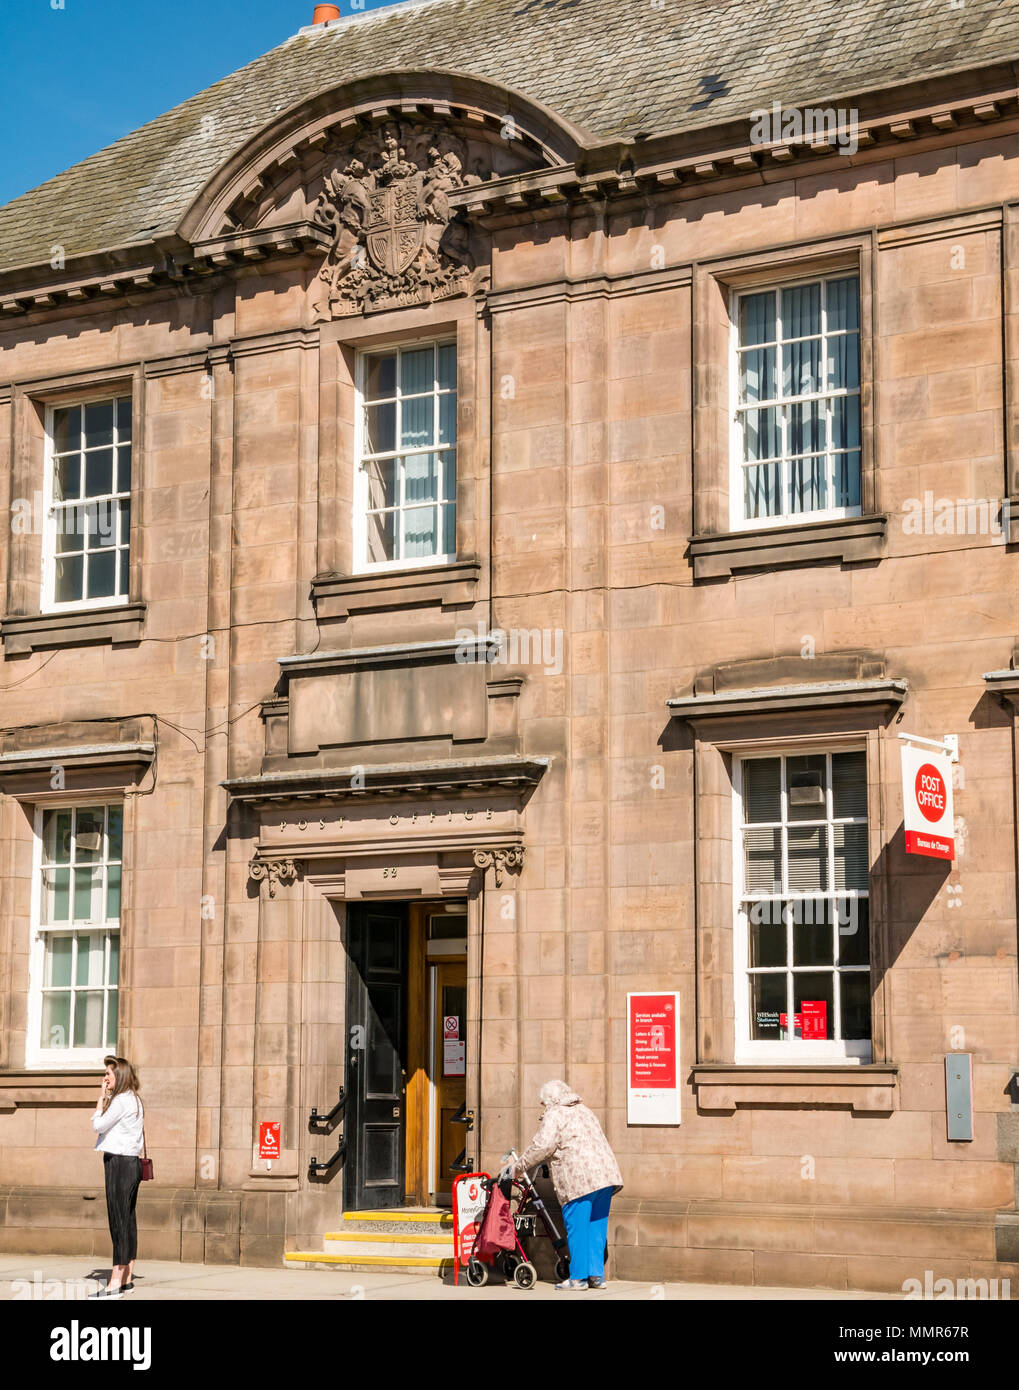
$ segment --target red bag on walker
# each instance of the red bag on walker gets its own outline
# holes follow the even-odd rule
[[[488,1202],[473,1252],[476,1257],[487,1263],[498,1251],[516,1249],[515,1232],[509,1201],[502,1193],[497,1183],[492,1183]]]

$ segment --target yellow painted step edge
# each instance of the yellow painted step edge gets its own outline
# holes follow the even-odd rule
[[[326,1240],[346,1242],[359,1242],[423,1244],[448,1243],[451,1249],[453,1244],[453,1233],[406,1234],[395,1232],[385,1233],[363,1232],[337,1232],[324,1235]]]
[[[354,1221],[423,1222],[449,1225],[453,1224],[452,1212],[413,1212],[409,1213],[399,1212],[392,1213],[386,1209],[375,1211],[360,1211],[344,1212],[343,1220]]]
[[[285,1252],[285,1262],[322,1263],[337,1263],[373,1266],[409,1266],[442,1268],[453,1263],[451,1258],[435,1256],[390,1256],[329,1254],[320,1252]]]

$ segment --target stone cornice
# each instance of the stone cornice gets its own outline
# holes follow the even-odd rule
[[[690,1079],[696,1089],[698,1109],[705,1110],[733,1111],[741,1107],[771,1106],[800,1109],[824,1106],[846,1106],[854,1111],[888,1113],[898,1109],[898,1066],[893,1064],[832,1065],[819,1062],[813,1065],[788,1065],[763,1061],[756,1064],[694,1064]]]
[[[122,743],[69,745],[0,753],[0,791],[10,796],[32,795],[40,804],[71,789],[78,789],[137,786],[149,770],[155,757],[156,747],[153,742],[120,742]],[[62,773],[59,783],[54,787],[53,773],[56,768]]]
[[[690,721],[737,716],[862,706],[898,707],[908,694],[908,683],[901,679],[864,679],[741,689],[674,698],[665,701],[672,717]]]
[[[772,182],[824,170],[837,157],[858,165],[888,158],[907,148],[919,152],[1019,132],[1019,89],[1015,62],[1007,60],[923,80],[786,104],[784,112],[820,106],[859,111],[856,127],[859,149],[851,156],[836,155],[837,144],[809,137],[753,143],[750,120],[729,121],[674,133],[584,145],[583,132],[573,131],[576,153],[571,162],[560,152],[546,167],[451,192],[449,204],[482,215],[532,220],[536,214],[595,200],[637,198],[641,203],[663,190],[683,200],[732,186]],[[244,273],[244,266],[270,255],[296,255],[321,246],[320,233],[308,222],[244,233],[229,216],[212,234],[202,230],[218,199],[204,193],[174,235],[68,258],[65,272],[55,275],[48,261],[15,267],[0,275],[0,318],[43,315],[67,304],[147,295],[184,281],[218,272]],[[294,137],[280,138],[283,123],[298,120],[298,107],[255,141],[271,143],[256,157],[285,172],[304,146],[315,149],[332,129],[350,136],[399,114],[431,120],[452,117],[495,127],[505,116],[433,95],[427,99],[373,99],[354,106],[329,110],[326,93],[301,106],[320,114]],[[261,174],[253,165],[246,186],[253,190]],[[248,154],[227,162],[239,171]],[[569,125],[546,113],[562,133]],[[482,88],[488,84],[449,75]]]
[[[271,256],[291,256],[307,250],[325,250],[329,244],[329,238],[322,228],[307,220],[251,230],[238,229],[196,242],[192,246],[193,261],[186,268],[201,273],[203,269],[222,269],[263,260]]]
[[[7,655],[24,654],[48,648],[57,648],[96,643],[137,642],[143,637],[146,604],[137,601],[100,608],[51,613],[23,614],[7,614],[0,618],[0,639]]]
[[[382,666],[417,666],[426,661],[461,661],[465,664],[490,664],[501,649],[498,637],[491,635],[479,637],[473,635],[463,640],[455,638],[333,651],[320,651],[277,658],[285,679],[318,674],[324,671],[350,671]]]
[[[995,695],[1003,706],[1010,705],[1014,711],[1019,710],[1019,669],[1003,669],[984,673],[983,678],[988,693]]]
[[[475,559],[463,559],[446,565],[426,566],[392,571],[387,570],[358,574],[319,574],[311,582],[311,597],[319,619],[345,619],[352,613],[379,611],[384,609],[460,604],[474,601],[481,576],[481,562]]]
[[[49,1069],[0,1072],[0,1112],[10,1112],[21,1106],[87,1106],[95,1108],[98,1082],[102,1069],[98,1064],[79,1071],[60,1071]]]
[[[549,759],[509,756],[418,764],[388,764],[358,769],[356,777],[349,768],[273,773],[229,779],[221,783],[233,800],[259,806],[291,804],[305,802],[361,802],[406,797],[476,798],[480,792],[515,796],[535,788],[549,766]]]

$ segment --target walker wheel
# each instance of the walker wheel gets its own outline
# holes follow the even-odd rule
[[[488,1267],[479,1260],[473,1257],[469,1259],[466,1274],[467,1282],[472,1287],[480,1288],[487,1284],[489,1276]]]
[[[537,1273],[535,1268],[530,1262],[522,1261],[515,1266],[513,1273],[513,1281],[518,1288],[527,1289],[533,1287],[537,1279]]]
[[[561,1282],[565,1282],[570,1276],[570,1264],[567,1258],[561,1257],[557,1260],[555,1270],[557,1279]]]

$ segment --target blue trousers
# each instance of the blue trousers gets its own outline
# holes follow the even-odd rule
[[[571,1279],[584,1280],[590,1277],[604,1277],[604,1261],[610,1205],[614,1189],[608,1186],[568,1202],[562,1207],[569,1247]]]

